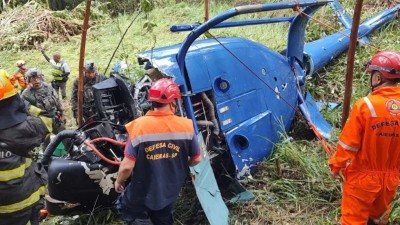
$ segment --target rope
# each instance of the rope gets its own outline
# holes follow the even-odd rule
[[[296,110],[296,108],[292,105],[282,96],[277,92],[267,83],[262,78],[258,76],[256,72],[254,71],[241,60],[231,51],[214,36],[209,32],[207,33],[215,40],[237,60],[241,64],[248,70],[257,78],[263,83],[271,90],[275,93],[290,107],[294,110]],[[322,136],[322,135],[318,130],[311,122],[306,116],[305,118],[309,126],[313,131],[324,149],[329,156],[333,155],[334,151],[335,151],[331,144]],[[301,94],[301,90],[296,71],[294,67],[292,66],[291,68],[295,77],[296,83],[298,90]]]
[[[313,124],[309,123],[309,127],[313,130],[319,141],[325,151],[328,155],[329,157],[333,156],[334,152],[335,152],[335,148],[325,139]]]
[[[296,107],[295,107],[288,102],[280,93],[275,91],[273,87],[272,87],[267,83],[261,77],[257,75],[257,73],[248,66],[241,60],[231,51],[225,46],[213,35],[209,32],[207,33],[216,41],[226,50],[236,59],[237,59],[239,63],[243,65],[246,69],[250,71],[252,75],[253,75],[257,78],[263,83],[272,91],[276,94],[290,107],[294,110],[296,110]]]
[[[346,34],[330,25],[309,15],[302,11],[300,7],[297,4],[294,8],[293,6],[293,11],[299,12],[298,13],[302,16],[306,16],[311,20],[315,21],[321,25],[326,27],[334,31],[335,32],[339,33],[346,37],[350,38],[350,35]],[[380,51],[380,49],[372,44],[373,43],[368,43],[364,42],[361,38],[357,38],[357,41],[361,43],[366,46],[370,47],[375,50],[378,51]],[[298,2],[295,0],[296,4]]]
[[[305,117],[306,120],[309,127],[311,128],[318,139],[323,148],[330,158],[334,153],[335,151],[335,149],[323,136],[318,130],[311,122],[308,118],[309,117]],[[296,85],[298,89],[298,91],[301,91],[300,85],[298,81],[298,77],[295,69],[292,65],[292,71],[295,77],[296,83]],[[309,115],[309,113],[307,110],[306,114]]]
[[[294,0],[295,4],[297,5],[293,7],[293,11],[294,11],[298,12],[300,16],[306,16],[310,19],[317,22],[317,23],[334,31],[341,34],[346,37],[350,38],[350,35],[346,34],[330,25],[320,20],[309,15],[302,11],[298,4],[298,0]],[[314,125],[307,120],[309,127],[312,129],[319,140],[322,146],[328,155],[328,156],[332,156],[335,152],[335,148],[324,138]],[[371,43],[367,43],[365,42],[359,38],[357,38],[357,41],[377,51],[381,50],[375,46]],[[296,71],[293,67],[292,70],[293,72],[297,82],[297,87],[298,87],[300,91],[300,88],[297,77]]]

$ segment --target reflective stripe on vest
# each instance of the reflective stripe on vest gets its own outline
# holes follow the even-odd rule
[[[52,66],[51,73],[55,80],[62,80],[63,78],[62,76],[63,72],[62,68],[63,62],[59,62],[61,63],[56,63],[52,64]]]
[[[38,117],[40,114],[42,110],[39,108],[32,105],[30,105],[28,111],[30,115],[34,117]]]
[[[19,167],[9,170],[0,171],[0,181],[5,182],[5,181],[9,181],[13,179],[21,178],[24,176],[26,168],[27,168],[31,165],[32,161],[31,159],[27,159],[25,163],[20,165]]]
[[[369,97],[365,97],[363,98],[367,105],[370,111],[371,115],[371,117],[377,117],[376,111],[375,110],[371,102],[368,98]]]
[[[45,194],[45,187],[43,186],[41,186],[27,198],[19,202],[7,205],[4,205],[0,206],[0,213],[12,213],[17,211],[22,210],[32,205],[38,201],[39,201],[40,197],[40,196]]]
[[[50,134],[53,130],[53,120],[50,118],[42,116],[38,117],[40,118],[48,130],[48,131]]]

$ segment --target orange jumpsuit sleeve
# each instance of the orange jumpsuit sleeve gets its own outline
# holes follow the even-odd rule
[[[15,81],[16,82],[18,82],[19,86],[23,88],[26,88],[26,82],[24,76],[19,72],[14,73],[9,79],[10,81],[13,85],[16,85]]]
[[[330,170],[334,173],[338,173],[347,166],[349,161],[353,159],[361,147],[364,130],[364,125],[362,121],[361,115],[362,117],[361,109],[364,103],[363,99],[359,99],[354,105],[349,117],[340,135],[336,150],[336,151],[329,161]]]
[[[25,89],[26,87],[26,82],[24,76],[20,73],[18,73],[17,76],[18,82],[21,87]]]
[[[16,75],[17,74],[13,74],[13,75],[9,77],[10,82],[14,85],[15,85],[15,81],[17,80]]]

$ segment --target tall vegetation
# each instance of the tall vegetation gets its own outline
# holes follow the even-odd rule
[[[311,132],[299,116],[291,132],[281,134],[283,142],[277,144],[273,155],[261,163],[253,178],[246,181],[243,185],[257,197],[253,202],[238,204],[227,203],[230,210],[230,224],[235,225],[260,224],[305,224],[316,225],[337,224],[340,213],[341,184],[330,177],[327,163],[328,157],[318,142],[312,137],[302,135]],[[187,33],[169,33],[169,26],[173,24],[200,22],[204,21],[203,1],[195,0],[186,1],[170,0],[157,1],[147,0],[138,0],[132,5],[124,5],[131,1],[116,0],[104,5],[93,6],[91,27],[88,32],[86,58],[94,59],[99,65],[100,71],[104,70],[123,33],[133,19],[139,14],[138,18],[134,23],[112,61],[126,60],[130,66],[136,65],[136,54],[142,51],[183,41]],[[369,38],[374,47],[360,45],[356,50],[355,75],[353,90],[353,100],[365,95],[369,91],[368,84],[369,76],[365,73],[364,66],[370,57],[379,49],[400,50],[400,20],[399,18],[376,32]],[[316,100],[341,102],[344,89],[346,62],[346,54],[344,54],[328,66],[307,79],[306,84]],[[273,24],[266,26],[258,26],[210,30],[211,34],[216,37],[227,36],[241,36],[261,43],[279,51],[285,49],[288,25]],[[6,35],[0,31],[1,40],[9,40],[9,47],[1,48],[2,57],[0,63],[2,67],[13,72],[15,60],[24,59],[28,62],[28,67],[40,67],[46,74],[50,74],[50,69],[38,51],[33,48],[22,48],[18,38],[14,38],[14,43],[11,37],[23,34],[32,35],[30,31],[26,32],[25,27],[16,27]],[[208,224],[193,191],[189,184],[184,190],[177,206],[176,224]],[[47,52],[59,51],[70,65],[73,79],[77,74],[80,40],[80,35],[70,35],[68,39],[54,38],[42,39]],[[315,20],[311,20],[306,32],[307,40],[314,40],[343,28],[329,7],[324,7],[314,16]],[[100,224],[108,224],[113,225],[122,224],[113,210],[105,209],[77,217],[52,217],[42,224],[46,225],[63,224]],[[363,15],[363,20],[395,3],[397,0],[365,0]],[[257,0],[211,1],[210,10],[211,17],[235,5],[262,2]],[[323,111],[324,115],[334,127],[334,131],[332,144],[334,144],[340,131],[341,109],[334,111]],[[50,15],[68,20],[78,15],[82,16],[83,6],[77,6],[75,10],[49,13]],[[394,205],[391,221],[395,224],[400,222],[400,206]],[[354,6],[354,0],[341,1],[351,15]],[[14,14],[10,11],[0,15],[0,19],[9,18]],[[294,11],[286,10],[277,16],[294,15]],[[136,7],[150,9],[145,13],[138,13]],[[265,17],[271,14],[256,14],[249,17]],[[109,16],[109,6],[116,10],[112,13],[115,17]],[[320,22],[329,23],[334,29],[323,26]],[[71,86],[72,78],[67,85]],[[74,124],[68,124],[71,128]]]

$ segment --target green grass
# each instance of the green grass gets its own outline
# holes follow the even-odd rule
[[[294,141],[277,144],[273,155],[261,163],[256,174],[244,186],[256,196],[255,202],[239,204],[229,204],[231,225],[259,224],[337,224],[340,211],[341,186],[339,182],[331,179],[327,166],[328,157],[317,140],[303,140],[296,138],[296,132],[287,134],[282,134],[285,140],[289,135],[294,136]],[[136,53],[153,48],[182,42],[186,36],[187,32],[175,33],[168,32],[171,24],[202,22],[204,17],[203,6],[199,4],[182,2],[177,5],[171,2],[155,9],[148,14],[141,14],[128,32],[112,63],[124,59],[131,65],[136,65]],[[112,18],[103,15],[88,31],[85,59],[94,59],[98,64],[101,72],[103,72],[122,34],[136,14]],[[342,102],[347,61],[345,53],[307,81],[307,86],[317,100]],[[288,24],[280,25],[273,25],[211,30],[213,36],[241,36],[264,44],[276,50],[283,50],[286,45]],[[52,52],[59,51],[71,68],[71,78],[68,82],[68,96],[70,97],[73,78],[77,77],[80,45],[80,36],[74,36],[67,42],[45,41],[46,51],[50,56]],[[19,59],[27,60],[28,67],[36,67],[42,69],[46,75],[46,79],[50,80],[50,67],[38,51],[33,49],[22,51],[14,50],[1,51],[0,65],[10,73],[15,70],[14,62]],[[193,202],[196,198],[193,190],[189,185],[184,191],[177,207],[176,224],[208,224],[198,204]],[[357,47],[352,101],[368,93],[369,76],[364,72],[364,65],[371,56],[377,52],[373,47]],[[370,39],[374,46],[380,49],[400,50],[400,22],[398,18],[394,22],[373,34]],[[107,209],[94,212],[89,224],[108,224],[113,225],[122,224],[113,211]],[[314,40],[333,32],[311,20],[307,33],[307,40]],[[82,215],[74,220],[69,217],[51,217],[44,225],[56,224],[68,220],[73,224],[87,224],[89,215]],[[341,117],[341,108],[337,111],[323,113],[329,122],[335,126],[333,140],[337,139]],[[326,6],[314,17],[329,22],[337,29],[341,28],[340,22],[334,22],[331,10]],[[365,2],[363,19],[381,10],[383,6],[377,5],[378,0]],[[210,17],[232,7],[234,4],[222,3],[217,5],[213,0],[210,6]],[[308,130],[301,119],[295,125],[295,130],[303,131]],[[151,32],[143,28],[148,21],[156,24]],[[393,218],[398,218],[400,214],[400,207],[397,205],[393,213]],[[289,9],[273,16],[294,15]],[[260,13],[249,17],[265,17],[272,13]],[[354,1],[345,1],[346,6],[354,7]],[[71,119],[71,112],[67,109],[67,116]],[[239,18],[250,18],[245,15]],[[69,127],[75,126],[70,122]],[[277,173],[281,170],[282,174]]]

